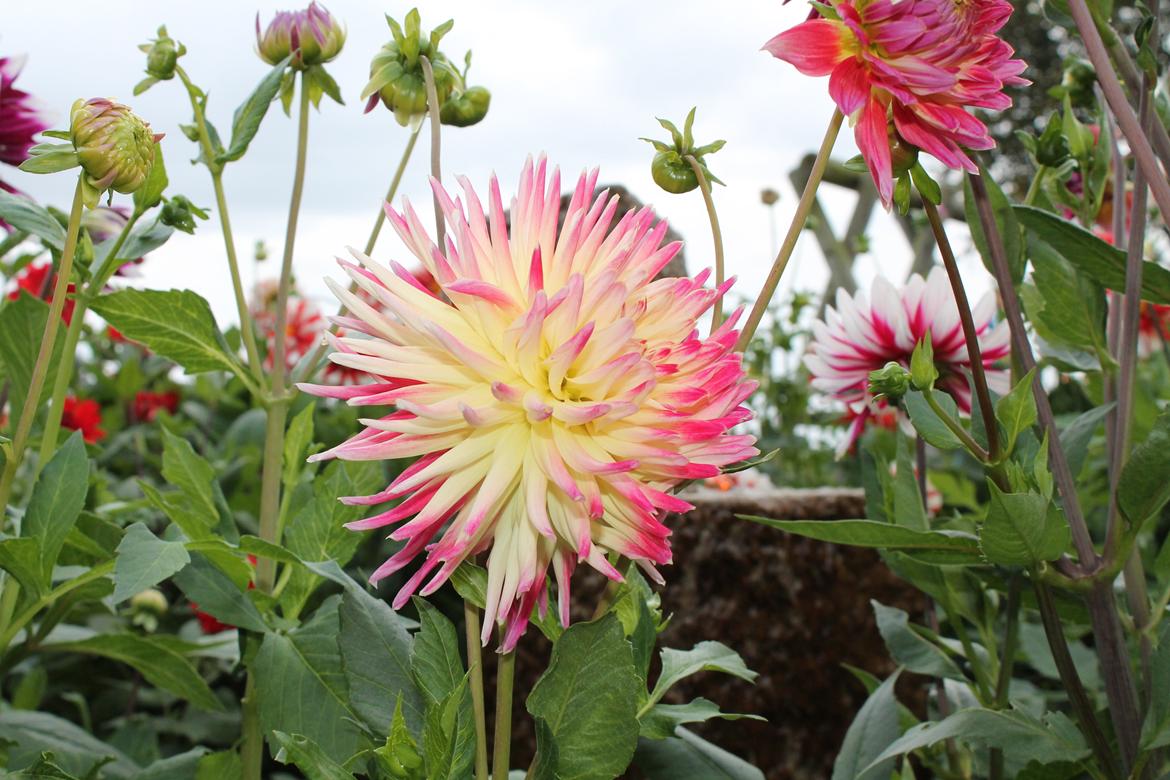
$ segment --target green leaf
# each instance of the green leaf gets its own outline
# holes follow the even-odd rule
[[[116,780],[135,780],[141,771],[140,767],[118,749],[97,739],[73,723],[46,712],[9,710],[0,712],[0,739],[16,743],[9,747],[7,769],[11,771],[30,766],[39,759],[42,751],[52,752],[55,761],[66,771],[86,778],[95,766],[100,766],[103,776]]]
[[[1130,523],[1139,526],[1152,517],[1156,516],[1170,499],[1170,410],[1159,415],[1145,440],[1133,449],[1121,473],[1117,491],[1118,506]]]
[[[180,489],[189,511],[204,518],[206,533],[191,538],[196,539],[208,537],[220,518],[216,504],[213,489],[216,479],[216,471],[209,463],[196,453],[189,442],[164,427],[163,432],[164,445],[162,475],[170,484]]]
[[[1047,211],[1027,206],[1015,206],[1015,212],[1019,220],[1027,229],[1030,237],[1043,242],[1068,262],[1101,285],[1118,292],[1125,292],[1126,253],[1076,224]],[[1142,298],[1157,303],[1170,304],[1170,271],[1158,264],[1147,261],[1142,263]]]
[[[883,605],[871,599],[879,632],[895,662],[913,672],[930,676],[961,680],[966,679],[960,669],[945,651],[922,636],[911,627],[907,613],[899,609]]]
[[[162,195],[169,183],[164,162],[161,144],[155,141],[154,148],[154,159],[151,170],[145,181],[133,194],[133,202],[136,209],[142,211],[152,208],[161,202]]]
[[[210,371],[235,371],[237,366],[216,324],[208,303],[194,292],[126,289],[101,296],[93,303],[93,309],[128,338],[173,361],[192,374]]]
[[[557,780],[557,766],[559,758],[555,739],[546,721],[541,718],[535,718],[534,723],[537,747],[536,753],[530,771],[532,780]]]
[[[1047,341],[1080,349],[1096,354],[1104,361],[1109,359],[1105,338],[1106,305],[1104,291],[1091,279],[1082,275],[1047,244],[1032,237],[1029,241],[1029,253],[1033,266],[1032,280],[1039,295],[1024,297],[1028,314],[1039,335]]]
[[[979,528],[980,545],[987,559],[995,564],[1029,566],[1058,558],[1069,544],[1069,530],[1059,511],[1048,498],[1038,493],[1004,493],[989,479],[990,501],[986,518]]]
[[[53,248],[59,251],[63,249],[67,232],[48,210],[26,197],[17,195],[0,190],[0,218],[18,230],[26,232],[36,236]]]
[[[18,420],[24,408],[34,366],[46,328],[49,312],[49,304],[22,291],[16,300],[7,302],[0,310],[0,362],[3,366],[9,388],[9,415],[12,420]],[[49,363],[43,390],[37,404],[44,400],[49,389],[53,386],[58,367],[61,363],[64,338],[60,331]]]
[[[931,390],[939,375],[934,362],[934,356],[930,333],[927,332],[923,340],[919,341],[912,354],[910,370],[912,383],[915,389],[925,392]]]
[[[266,734],[276,730],[304,735],[318,745],[326,755],[336,762],[343,763],[358,751],[370,746],[357,725],[361,718],[350,703],[350,696],[338,647],[339,625],[338,608],[340,599],[333,597],[326,600],[310,620],[287,633],[267,633],[251,666],[258,688],[265,693],[260,702],[261,727]]]
[[[223,707],[193,665],[180,653],[158,638],[127,634],[101,634],[81,641],[44,644],[41,650],[48,651],[78,653],[101,656],[125,663],[137,669],[149,683],[189,701],[200,709],[219,710]]]
[[[211,753],[202,757],[196,771],[195,780],[222,780],[226,778],[243,777],[242,762],[239,755],[235,750]]]
[[[685,729],[679,728],[673,738],[662,740],[639,739],[634,761],[637,766],[649,780],[750,780],[764,780],[764,774],[758,769],[734,755],[714,745]]]
[[[252,93],[236,110],[233,115],[231,141],[227,150],[217,155],[215,162],[220,165],[240,159],[246,152],[273,100],[279,91],[283,74],[291,59],[291,54],[273,67],[260,82]]]
[[[197,541],[212,538],[212,532],[207,523],[207,515],[190,502],[181,491],[170,491],[163,493],[148,483],[140,480],[137,484],[149,503],[168,517],[183,533],[189,539]]]
[[[0,540],[0,568],[12,575],[29,596],[37,598],[46,593],[49,584],[43,573],[40,544],[37,539],[16,537]]]
[[[1008,394],[999,399],[995,411],[998,422],[1003,426],[1006,436],[1004,443],[1004,453],[1010,455],[1020,434],[1036,423],[1037,411],[1032,389],[1035,367],[1016,384]]]
[[[283,455],[282,483],[285,490],[291,490],[298,478],[304,466],[304,460],[313,438],[315,402],[310,402],[292,419],[285,436]]]
[[[226,624],[257,632],[265,632],[267,627],[257,608],[232,579],[218,569],[203,554],[191,553],[191,563],[175,576],[174,581],[187,598],[198,605],[199,609]]]
[[[89,464],[81,432],[74,432],[54,455],[36,480],[22,524],[21,536],[36,539],[39,545],[41,581],[45,589],[49,585],[53,569],[68,534],[72,530],[83,507],[88,489]]]
[[[916,471],[915,458],[912,452],[913,441],[908,436],[898,436],[897,445],[896,468],[892,477],[893,491],[894,524],[918,531],[927,531],[929,527],[923,495],[920,491]]]
[[[393,714],[390,704],[402,696],[407,721],[415,734],[422,727],[423,711],[411,672],[412,640],[406,629],[406,622],[382,600],[373,596],[352,579],[343,596],[339,612],[340,630],[337,639],[344,676],[349,692],[348,704],[377,735],[389,733]]]
[[[577,624],[567,629],[554,646],[549,666],[537,683],[527,701],[527,712],[545,721],[557,747],[557,776],[563,780],[609,780],[622,774],[629,764],[637,743],[636,707],[641,685],[635,673],[631,645],[625,640],[620,621],[610,613],[595,622]]]
[[[284,764],[293,764],[304,773],[309,780],[354,780],[354,775],[344,769],[341,765],[334,761],[317,745],[308,738],[298,734],[293,735],[277,730],[272,733],[273,742],[278,749],[274,760]]]
[[[639,718],[640,737],[652,739],[665,739],[673,736],[676,728],[683,724],[703,722],[712,719],[736,720],[745,719],[764,721],[765,719],[757,715],[729,713],[723,713],[715,703],[703,697],[699,697],[686,704],[676,705],[658,703]]]
[[[903,396],[903,402],[912,424],[920,436],[929,444],[937,449],[946,451],[962,449],[964,445],[928,404],[923,393],[919,391],[912,391]],[[937,403],[955,420],[959,420],[957,406],[953,398],[947,393],[936,393],[934,396]]]
[[[458,637],[454,625],[440,612],[423,599],[415,597],[413,602],[418,609],[421,627],[415,638],[411,661],[411,671],[427,709],[439,706],[455,692],[462,690],[464,695],[447,706],[456,707],[456,715],[450,774],[453,778],[469,774],[475,758],[476,737],[470,690],[464,683],[466,676],[460,654]],[[399,702],[404,701],[400,693]]]
[[[917,531],[904,526],[866,520],[778,520],[758,516],[739,515],[739,517],[801,536],[831,543],[904,552],[920,560],[941,565],[977,564],[984,561],[977,537],[956,531]]]
[[[1115,403],[1107,403],[1093,408],[1083,413],[1076,418],[1060,432],[1060,442],[1065,451],[1069,464],[1070,470],[1074,477],[1078,475],[1083,467],[1089,443],[1094,433],[1107,416],[1115,407]]]
[[[418,749],[417,743],[408,728],[402,710],[402,700],[400,696],[396,703],[394,714],[390,729],[384,745],[373,750],[377,763],[394,778],[405,780],[423,780],[423,758]]]
[[[127,530],[117,549],[114,577],[115,587],[113,598],[114,603],[119,603],[159,583],[183,569],[191,559],[182,542],[159,540],[143,523],[134,523]]]
[[[988,198],[1000,236],[1002,240],[1011,277],[1016,284],[1020,283],[1024,277],[1025,260],[1019,225],[1011,203],[992,177],[988,175],[986,170],[980,169],[980,178],[987,190]],[[972,239],[988,271],[994,275],[989,243],[982,227],[973,191],[968,180],[964,177],[965,217]]]
[[[841,748],[834,763],[832,780],[886,780],[894,766],[894,758],[870,766],[875,760],[901,733],[897,703],[894,690],[900,672],[896,672],[883,682],[867,699],[855,717],[846,734]]]
[[[200,765],[209,752],[207,748],[200,746],[179,754],[157,760],[146,766],[138,776],[136,780],[197,780],[197,774]]]
[[[109,260],[118,267],[137,259],[166,244],[174,233],[174,228],[163,223],[158,218],[147,225],[135,227],[126,239],[116,258]],[[95,262],[99,264],[105,263],[109,254],[113,249],[118,237],[111,237],[95,248]]]
[[[464,679],[456,689],[438,703],[428,707],[425,722],[423,744],[424,764],[428,780],[463,780],[471,775],[471,766],[474,760],[474,742],[470,754],[465,756],[460,754],[457,721],[463,702],[469,699],[468,681]]]
[[[1140,745],[1143,751],[1170,746],[1170,622],[1163,622],[1156,650],[1152,655],[1150,665],[1150,704],[1142,729]]]
[[[684,651],[664,647],[660,652],[662,671],[650,695],[651,701],[657,702],[675,684],[686,677],[701,671],[719,671],[753,683],[758,674],[747,668],[739,654],[721,643],[713,641],[704,641],[697,644],[690,650]]]
[[[1017,710],[996,710],[970,708],[956,712],[940,722],[922,724],[911,729],[886,749],[873,763],[877,763],[953,738],[966,743],[998,748],[1002,750],[1006,759],[1026,762],[1034,760],[1042,764],[1084,759],[1090,752],[1077,728],[1062,713],[1049,713],[1043,722]]]

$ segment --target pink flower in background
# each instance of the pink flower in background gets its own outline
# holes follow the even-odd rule
[[[378,495],[343,499],[350,503],[371,505],[402,498],[397,506],[348,527],[364,531],[406,521],[389,535],[406,545],[371,576],[375,583],[426,552],[426,560],[393,599],[399,608],[417,591],[424,596],[438,589],[462,562],[486,550],[488,574],[484,643],[498,620],[504,623],[499,646],[513,649],[535,608],[546,609],[548,567],[557,579],[561,622],[567,624],[571,573],[583,561],[616,581],[622,576],[605,558],[612,551],[628,557],[660,581],[655,565],[672,560],[664,514],[693,508],[669,492],[683,480],[710,478],[727,465],[757,454],[753,437],[729,432],[751,416],[742,403],[753,390],[734,351],[736,315],[706,339],[698,334],[697,320],[731,285],[706,289],[707,275],[651,281],[679,250],[679,243],[661,245],[667,229],[647,207],[627,214],[611,228],[619,198],[593,195],[597,171],[580,177],[559,232],[560,175],[541,159],[524,167],[508,230],[498,182],[490,180],[487,211],[465,178],[462,202],[434,183],[449,225],[446,247],[436,248],[412,207],[386,211],[399,236],[435,279],[443,295],[436,295],[397,262],[387,268],[358,253],[341,267],[380,306],[375,308],[331,281],[331,287],[353,315],[338,320],[351,336],[332,337],[334,363],[370,373],[373,383],[350,386],[303,386],[308,391],[359,406],[395,404],[395,412],[363,421],[364,431],[314,459],[418,459]]]
[[[315,347],[326,326],[325,318],[312,302],[293,290],[288,297],[285,327],[286,340],[285,367],[290,370]],[[258,283],[250,306],[253,319],[267,345],[265,366],[270,369],[274,363],[275,349],[277,288],[279,284],[274,280],[265,280]]]
[[[964,149],[983,150],[995,146],[984,124],[967,111],[971,108],[1004,109],[1012,105],[1003,88],[1029,83],[1019,75],[1027,65],[1013,56],[1014,50],[996,34],[1012,13],[1012,4],[1005,0],[829,0],[837,18],[815,17],[770,39],[763,48],[811,77],[830,75],[829,90],[832,99],[853,124],[857,145],[866,161],[884,203],[888,208],[894,191],[889,138],[889,121],[904,141],[932,155],[950,168],[978,171]]]
[[[838,289],[836,307],[827,307],[825,320],[813,323],[813,338],[804,361],[813,378],[813,388],[847,405],[853,415],[849,433],[838,454],[846,452],[859,438],[867,422],[882,409],[868,394],[869,373],[893,361],[909,368],[915,345],[930,333],[939,378],[935,386],[953,396],[961,412],[971,412],[971,392],[968,382],[971,365],[954,297],[944,270],[936,265],[925,280],[915,273],[900,291],[882,276],[875,278],[868,298],[863,291],[852,296]],[[994,367],[1011,353],[1006,322],[991,324],[997,310],[994,293],[988,291],[972,310],[983,361],[992,390],[1002,394],[1009,389],[1008,371]]]
[[[28,151],[34,144],[35,135],[49,128],[49,124],[29,94],[16,88],[14,84],[23,66],[23,58],[0,57],[0,162],[16,167],[28,159]],[[0,181],[0,188],[8,190],[12,189]]]

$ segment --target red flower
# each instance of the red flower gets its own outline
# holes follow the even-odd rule
[[[26,266],[15,278],[16,288],[10,291],[7,296],[9,300],[16,300],[22,290],[34,297],[41,298],[51,303],[53,290],[57,279],[56,274],[52,274],[51,278],[45,279],[51,273],[51,263],[45,262]],[[70,324],[75,304],[72,297],[67,297],[62,312],[62,319],[66,324]],[[75,293],[75,285],[69,284],[66,289],[70,296]]]
[[[78,430],[82,432],[84,441],[88,443],[95,443],[103,439],[106,435],[105,431],[100,429],[101,417],[101,409],[99,404],[91,399],[80,399],[70,396],[65,399],[61,423],[64,428],[71,430]]]
[[[141,421],[154,421],[159,411],[164,409],[172,415],[177,411],[180,398],[179,392],[175,390],[163,392],[155,392],[143,390],[137,393],[134,400],[132,409],[134,418]]]

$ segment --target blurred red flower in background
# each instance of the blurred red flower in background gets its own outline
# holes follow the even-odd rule
[[[101,420],[101,408],[97,401],[90,399],[79,399],[73,396],[69,396],[65,398],[61,423],[63,427],[70,430],[81,431],[85,442],[90,443],[95,443],[105,438],[106,432],[100,428]]]

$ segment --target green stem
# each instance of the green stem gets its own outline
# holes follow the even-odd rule
[[[758,327],[773,296],[813,206],[816,193],[829,161],[832,150],[842,125],[844,117],[838,109],[833,114],[790,225],[770,272],[742,330],[736,346],[737,351],[744,351]]]
[[[980,346],[971,308],[954,254],[937,208],[924,193],[921,203],[928,219],[948,276],[958,311],[967,349],[975,391],[986,430],[989,457],[992,462],[999,461],[1000,451],[998,425],[992,403]]]
[[[203,93],[191,81],[181,66],[176,66],[176,72],[187,89],[197,127],[201,149],[212,180],[223,239],[231,277],[242,339],[245,347],[252,376],[258,379],[262,376],[262,366],[240,273],[238,259],[222,179],[222,165],[215,162],[215,151],[212,145],[200,97]]]
[[[483,670],[480,636],[480,620],[478,607],[471,601],[464,599],[465,637],[468,671],[470,678],[472,699],[476,733],[475,780],[488,780],[488,757]]]
[[[73,265],[83,207],[83,181],[79,177],[71,207],[66,236],[44,333],[30,379],[30,384],[13,437],[10,456],[0,477],[0,512],[4,512],[8,504],[15,475],[23,459],[35,417],[40,406],[40,400],[66,300],[69,281],[72,275]],[[4,516],[0,516],[0,528],[4,525]]]
[[[241,757],[243,778],[253,778],[257,780],[262,776],[264,738],[260,725],[258,694],[254,676],[249,672],[246,679],[244,696],[241,701],[242,734]]]
[[[715,285],[717,289],[722,286],[725,280],[724,255],[723,240],[717,213],[713,200],[710,184],[705,175],[702,167],[694,156],[688,154],[684,158],[696,175],[706,208],[710,224],[714,246],[715,270]],[[712,313],[711,331],[714,332],[722,322],[722,295],[714,301]]]
[[[1023,205],[1031,206],[1040,192],[1045,177],[1049,169],[1046,165],[1039,165],[1035,173],[1023,200]]]
[[[412,131],[394,174],[385,198],[378,211],[374,226],[365,246],[364,252],[368,257],[372,254],[382,227],[386,219],[385,206],[392,201],[396,194],[413,151],[421,129],[421,125]],[[328,349],[327,343],[320,343],[307,361],[302,362],[295,381],[304,381],[315,374]],[[357,283],[351,281],[348,289],[351,294],[356,294],[358,288]],[[339,305],[336,317],[342,316],[346,310],[344,305]]]
[[[1006,621],[1005,633],[997,676],[993,705],[997,709],[1006,708],[1009,698],[1013,664],[1018,642],[1019,617],[1023,577],[1016,573],[1011,576],[1008,590],[1007,603],[1005,607]],[[1004,771],[1004,762],[1002,750],[994,747],[989,753],[989,780],[1002,780]]]
[[[934,395],[933,391],[928,390],[923,392],[923,396],[932,410],[946,426],[979,461],[986,463],[989,459],[989,453],[955,420],[940,405]]]
[[[432,66],[428,58],[424,55],[420,55],[419,59],[423,72],[427,95],[427,100],[430,122],[431,144],[431,160],[432,178],[437,182],[441,182],[441,149],[440,144],[441,134],[440,130],[441,125],[438,100]],[[445,251],[444,240],[444,222],[441,205],[437,194],[433,194],[436,228],[436,245],[441,253]]]
[[[493,780],[506,780],[509,772],[512,723],[512,707],[514,675],[516,658],[514,651],[498,655],[498,661],[492,772]]]
[[[15,636],[44,608],[52,604],[59,598],[84,585],[113,573],[115,561],[109,560],[93,568],[76,578],[63,583],[27,607],[8,625],[0,629],[0,652],[5,651]]]
[[[142,213],[139,209],[135,208],[107,256],[105,262],[82,293],[76,296],[74,311],[66,333],[62,354],[63,358],[56,375],[52,391],[49,412],[45,422],[37,466],[38,471],[47,463],[56,450],[66,395],[73,376],[76,352],[79,342],[85,316],[91,302],[100,292],[117,268],[117,256]]]

